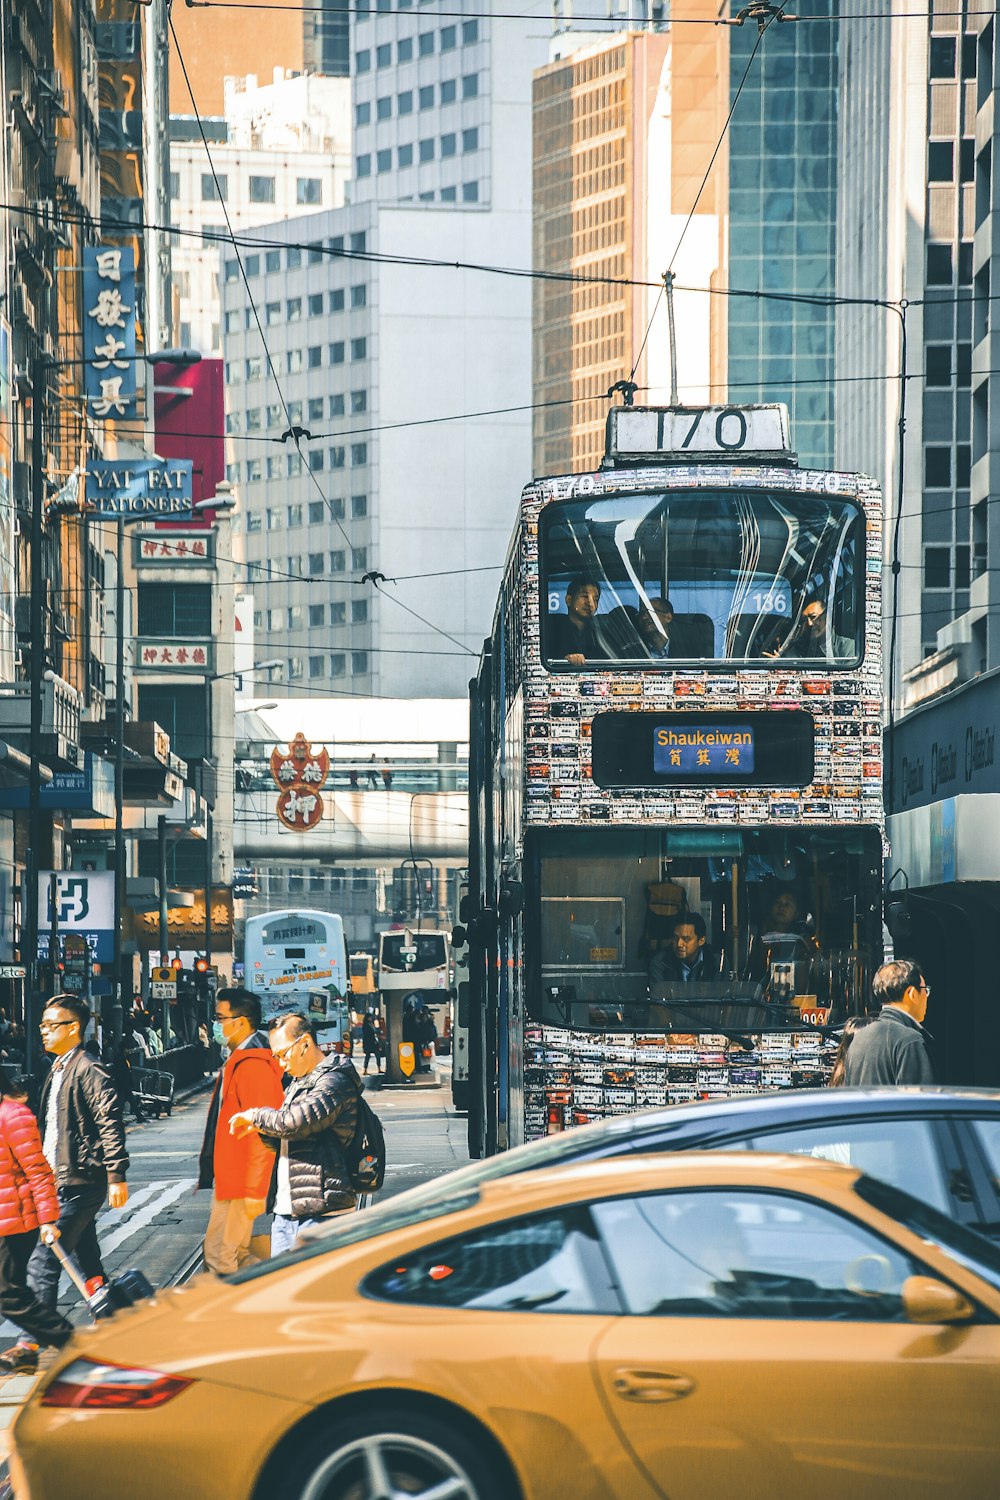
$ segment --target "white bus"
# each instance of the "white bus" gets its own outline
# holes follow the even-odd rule
[[[342,917],[311,909],[275,911],[246,919],[243,964],[246,986],[261,999],[265,1019],[296,1010],[307,1012],[317,1023],[317,1039],[325,1049],[341,1047],[346,1039],[349,1047],[349,1017],[347,1005],[347,964]]]

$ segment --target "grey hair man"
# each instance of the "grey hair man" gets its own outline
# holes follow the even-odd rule
[[[935,1083],[935,1078],[928,1047],[928,1036],[923,1027],[930,991],[920,968],[913,960],[902,958],[883,965],[876,974],[873,983],[873,995],[883,1006],[873,1023],[857,1033],[846,1056],[844,1075],[844,1086],[875,1086]]]

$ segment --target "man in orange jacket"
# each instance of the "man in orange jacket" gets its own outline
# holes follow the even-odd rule
[[[230,1132],[230,1119],[246,1109],[280,1107],[283,1097],[281,1070],[270,1049],[268,1038],[259,1030],[262,1021],[260,1000],[244,988],[229,988],[218,991],[214,1021],[215,1039],[229,1052],[214,1086],[200,1158],[199,1188],[214,1188],[204,1247],[205,1266],[221,1275],[235,1273],[250,1257],[250,1243],[255,1219],[264,1213],[275,1157],[257,1134],[237,1139]]]

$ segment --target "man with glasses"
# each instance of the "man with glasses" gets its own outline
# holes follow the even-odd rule
[[[281,1108],[256,1108],[233,1117],[230,1127],[236,1137],[258,1131],[277,1152],[277,1164],[272,1191],[272,1254],[291,1249],[302,1226],[357,1207],[357,1197],[351,1182],[345,1155],[355,1136],[362,1082],[350,1059],[339,1054],[324,1055],[314,1039],[308,1016],[297,1012],[280,1017],[272,1026],[270,1039],[273,1056],[291,1080]]]
[[[43,1152],[54,1174],[59,1200],[58,1236],[63,1249],[75,1256],[90,1293],[106,1281],[97,1235],[96,1218],[106,1199],[115,1210],[124,1207],[128,1199],[126,1175],[129,1164],[120,1102],[107,1070],[86,1051],[82,1043],[91,1015],[88,1005],[75,994],[56,994],[45,1005],[40,1026],[42,1046],[54,1061],[41,1090],[38,1115],[43,1141]],[[28,1262],[28,1281],[38,1300],[54,1312],[58,1304],[60,1265],[46,1243],[38,1242]],[[18,1342],[19,1370],[37,1369],[38,1346],[26,1339]]]
[[[923,1027],[930,990],[918,965],[910,959],[898,959],[882,966],[873,980],[873,995],[883,1005],[880,1013],[871,1024],[856,1032],[846,1055],[843,1085],[862,1087],[907,1084],[933,1084],[935,1079],[927,1044],[928,1036]]]
[[[249,1258],[254,1221],[263,1214],[273,1170],[273,1155],[257,1137],[238,1139],[230,1132],[230,1121],[239,1112],[255,1106],[279,1106],[283,1096],[280,1067],[274,1060],[265,1034],[261,1032],[261,1006],[259,998],[243,988],[221,988],[216,998],[213,1037],[228,1054],[215,1081],[199,1163],[199,1188],[214,1189],[204,1245],[205,1266],[221,1275],[235,1273]]]

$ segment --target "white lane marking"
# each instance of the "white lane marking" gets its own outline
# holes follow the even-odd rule
[[[157,1215],[194,1187],[198,1179],[190,1177],[160,1185],[159,1196],[144,1203],[137,1213],[131,1214],[124,1223],[110,1234],[100,1238],[102,1259],[108,1255],[140,1230],[148,1226]]]
[[[129,1151],[130,1160],[141,1158],[174,1158],[191,1160],[195,1154],[190,1150],[162,1150],[153,1149],[144,1151]]]
[[[98,1216],[98,1222],[102,1223],[110,1217],[116,1225],[121,1223],[146,1201],[155,1195],[162,1188],[163,1184],[155,1182],[142,1187],[131,1193],[124,1209],[111,1209],[106,1204]]]

